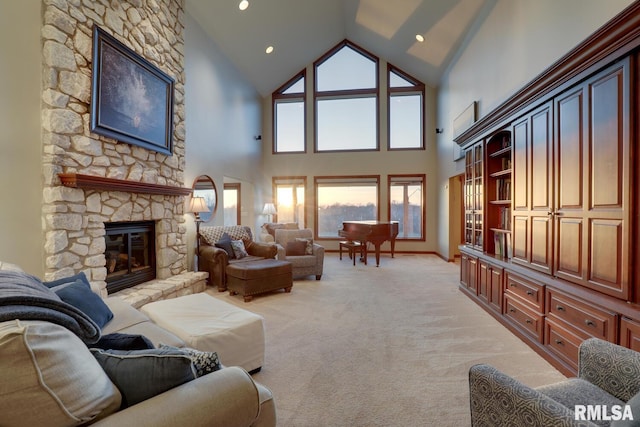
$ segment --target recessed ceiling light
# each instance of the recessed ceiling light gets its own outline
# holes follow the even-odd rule
[[[415,37],[418,42],[424,42],[424,37],[420,34],[416,34],[416,36]]]
[[[249,4],[248,0],[242,0],[239,4],[239,9],[243,11],[247,9],[249,5]]]
[[[265,51],[268,54],[272,53],[274,49],[274,47],[272,46],[268,46]]]

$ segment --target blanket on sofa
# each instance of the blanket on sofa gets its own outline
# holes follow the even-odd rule
[[[87,344],[97,343],[101,335],[100,329],[95,322],[79,309],[61,300],[56,293],[49,289],[35,277],[23,272],[1,270],[0,275],[0,321],[4,321],[16,319],[27,320],[39,320],[52,322],[68,329],[74,333]]]

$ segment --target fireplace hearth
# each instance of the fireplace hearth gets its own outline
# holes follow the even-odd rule
[[[105,252],[107,275],[107,292],[111,294],[119,291],[156,278],[155,247],[155,221],[140,221],[138,222],[117,222],[105,223],[105,241],[106,245]]]

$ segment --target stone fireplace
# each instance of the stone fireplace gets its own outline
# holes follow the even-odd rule
[[[155,224],[151,242],[155,248],[155,280],[172,279],[177,276],[187,274],[187,251],[184,203],[191,190],[184,187],[185,147],[184,68],[183,64],[184,0],[165,0],[87,1],[43,1],[42,51],[43,55],[42,135],[43,155],[43,225],[45,236],[45,280],[52,280],[84,271],[96,291],[106,297],[109,272],[107,257],[110,238],[104,224],[147,221]],[[90,131],[90,107],[92,47],[92,31],[95,23],[175,79],[173,147],[173,155],[166,155],[101,136]]]

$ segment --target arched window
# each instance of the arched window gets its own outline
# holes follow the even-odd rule
[[[305,70],[297,75],[275,92],[272,97],[273,101],[273,105],[274,153],[295,153],[306,152],[305,135],[305,99],[306,95],[305,84]]]
[[[316,152],[351,150],[379,150],[378,133],[378,112],[379,108],[378,91],[378,58],[347,41],[343,41],[314,63],[315,71],[315,115],[316,141],[315,148]]]
[[[388,132],[389,150],[404,149],[424,149],[424,113],[423,109],[425,88],[423,84],[389,64],[388,69]]]

